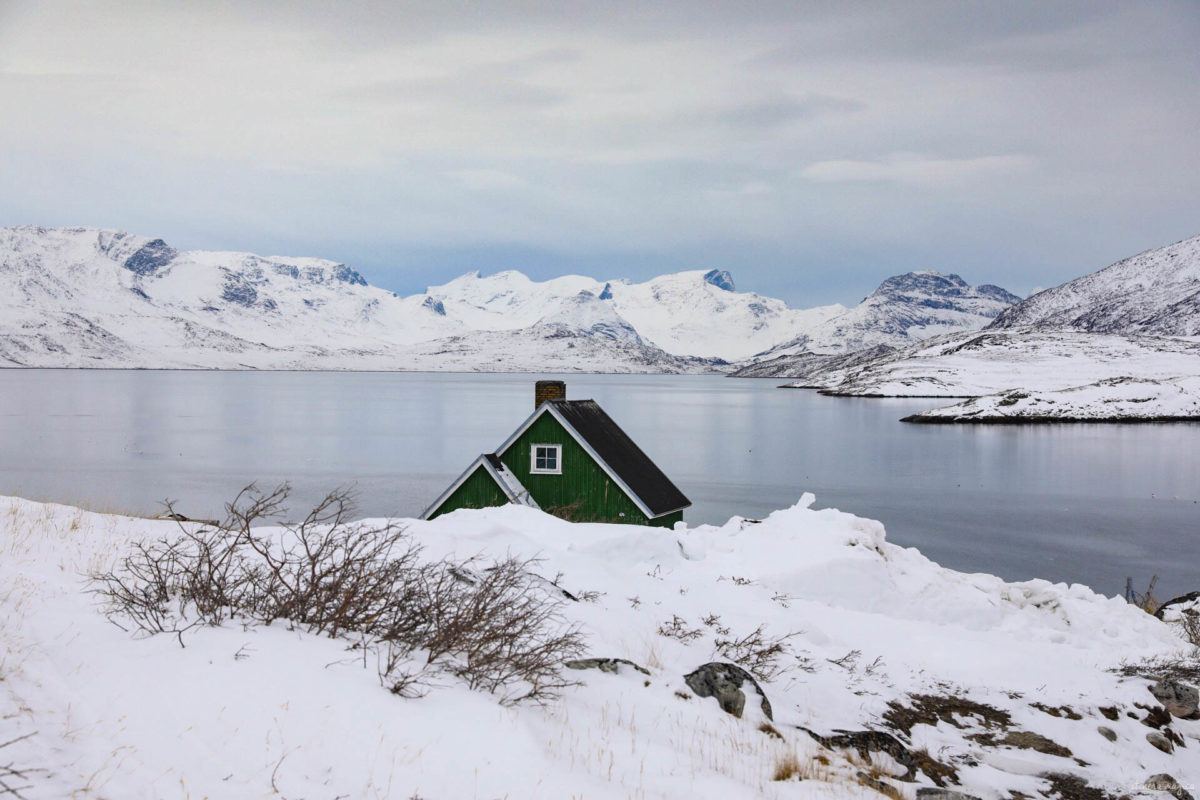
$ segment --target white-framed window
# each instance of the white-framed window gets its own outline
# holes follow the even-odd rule
[[[562,474],[562,446],[557,444],[532,444],[531,449],[531,458],[530,473],[535,474]]]

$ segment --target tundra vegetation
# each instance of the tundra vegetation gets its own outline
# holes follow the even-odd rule
[[[559,613],[566,596],[534,571],[538,562],[509,556],[495,561],[422,558],[422,549],[399,524],[354,522],[353,496],[346,488],[331,491],[299,522],[283,522],[289,490],[287,483],[264,493],[252,483],[227,504],[223,522],[186,521],[169,502],[166,510],[179,524],[174,537],[136,543],[113,569],[91,575],[92,588],[102,599],[108,617],[123,628],[143,635],[174,634],[185,647],[184,632],[197,626],[282,624],[310,633],[345,639],[377,659],[380,682],[397,695],[418,695],[439,675],[453,675],[471,688],[496,694],[505,705],[522,701],[546,702],[572,682],[562,677],[562,662],[582,653],[583,633]]]

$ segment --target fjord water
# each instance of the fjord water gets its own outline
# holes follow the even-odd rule
[[[1159,597],[1200,587],[1200,425],[918,426],[897,422],[902,416],[939,405],[938,400],[833,398],[776,387],[779,381],[699,376],[567,375],[566,379],[569,397],[597,399],[695,503],[685,516],[689,524],[722,523],[733,515],[756,518],[795,503],[803,491],[815,492],[818,507],[834,507],[884,522],[891,542],[915,547],[944,566],[1020,579],[1035,577],[1088,584],[1105,594],[1118,594],[1130,575],[1139,590],[1156,574]],[[180,512],[196,518],[220,517],[223,503],[251,480],[268,487],[286,479],[295,486],[293,511],[300,512],[328,489],[353,483],[361,515],[418,515],[479,453],[495,449],[531,413],[534,376],[489,374],[30,370],[0,369],[0,494],[138,514],[161,514],[163,499],[174,499]]]

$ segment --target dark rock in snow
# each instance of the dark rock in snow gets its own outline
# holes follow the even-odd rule
[[[1190,719],[1200,716],[1200,692],[1196,687],[1185,684],[1173,678],[1165,678],[1149,688],[1151,692],[1173,716],[1181,718]]]
[[[942,788],[932,787],[919,787],[916,792],[917,800],[981,800],[977,796]]]
[[[179,254],[161,239],[154,239],[146,244],[126,259],[123,266],[133,272],[142,275],[152,274],[166,265]]]
[[[1144,784],[1148,789],[1159,791],[1167,792],[1176,798],[1176,800],[1194,800],[1193,796],[1172,776],[1166,773],[1162,773],[1151,776],[1147,779]]]
[[[222,299],[249,308],[253,306],[258,298],[257,291],[240,275],[228,274],[226,279],[222,294]]]
[[[895,737],[885,732],[875,731],[841,732],[828,736],[822,736],[806,728],[799,728],[828,749],[853,749],[863,760],[870,761],[872,753],[884,753],[908,771],[902,779],[908,781],[915,779],[919,766],[912,752]]]
[[[773,719],[773,712],[765,692],[750,673],[735,664],[711,661],[685,676],[685,681],[698,697],[713,697],[717,699],[722,709],[736,717],[741,717],[745,706],[746,696],[742,689],[743,684],[750,683],[761,698],[761,708],[767,719]]]
[[[607,282],[598,297],[598,299],[603,300],[609,300],[613,299],[613,295],[612,291],[611,282]]]
[[[1200,602],[1200,591],[1194,591],[1171,599],[1161,604],[1158,609],[1154,612],[1154,616],[1159,619],[1163,619],[1164,612],[1169,608],[1175,606],[1185,606],[1194,602]]]
[[[1152,731],[1146,735],[1147,741],[1156,748],[1164,752],[1169,754],[1174,751],[1174,745],[1165,735],[1157,731]]]
[[[1106,726],[1100,726],[1096,729],[1104,738],[1114,742],[1117,740],[1117,734],[1110,728]]]
[[[367,282],[363,276],[355,270],[347,265],[339,264],[333,268],[333,276],[336,280],[354,285],[367,286]]]
[[[729,271],[713,269],[708,272],[703,276],[705,282],[727,291],[736,291],[734,281]]]
[[[442,301],[431,297],[426,297],[422,304],[424,307],[441,316],[447,315]]]
[[[629,660],[621,658],[589,658],[565,662],[564,666],[570,669],[580,670],[589,669],[598,669],[603,672],[614,674],[619,674],[621,665],[626,665],[646,675],[651,674],[648,670]]]

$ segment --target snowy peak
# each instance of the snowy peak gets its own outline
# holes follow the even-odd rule
[[[790,345],[794,351],[841,352],[879,344],[896,344],[935,333],[980,328],[1013,297],[994,287],[970,288],[961,278],[925,272],[890,278],[858,308],[837,305],[797,310],[778,299],[738,290],[730,272],[716,269],[683,271],[640,282],[567,275],[540,282],[512,269],[484,276],[476,270],[407,298],[374,286],[349,265],[321,259],[232,252],[180,251],[162,239],[98,228],[0,228],[0,363],[28,366],[370,368],[543,370],[555,365],[569,369],[642,372],[707,370]]]
[[[996,314],[1004,308],[1021,301],[1019,297],[997,286],[987,285],[972,287],[957,274],[944,275],[934,271],[916,271],[890,277],[884,281],[864,302],[874,299],[933,309],[959,310],[987,314],[994,306]]]
[[[980,329],[1020,298],[997,286],[989,285],[973,287],[956,274],[946,275],[927,269],[889,277],[856,307],[833,317],[794,340],[765,354],[771,358],[794,357],[807,353],[824,354],[846,353],[884,346],[897,347],[943,334]]]
[[[996,328],[1031,327],[1042,329],[1062,329],[1101,333],[1150,334],[1164,336],[1200,336],[1200,235],[1168,246],[1147,251],[1116,263],[1101,270],[1039,293],[1001,314],[992,325]]]
[[[736,291],[735,285],[732,276],[730,272],[722,270],[713,269],[704,274],[703,278],[705,282],[718,288],[732,292]]]

